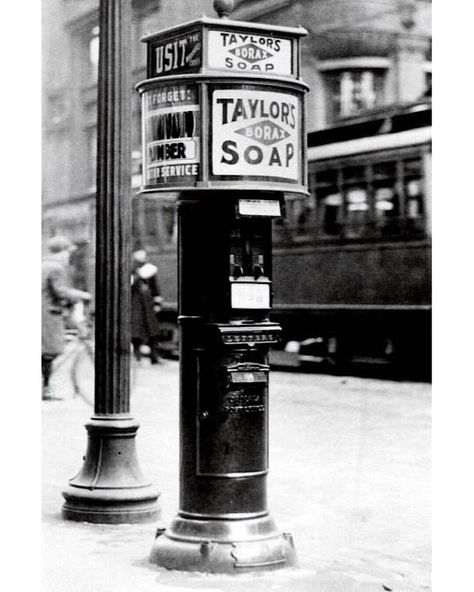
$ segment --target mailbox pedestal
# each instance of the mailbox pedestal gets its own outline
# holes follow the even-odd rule
[[[195,196],[179,203],[179,276],[181,345],[180,356],[180,448],[181,454],[180,511],[167,530],[158,532],[150,557],[153,563],[172,569],[218,572],[238,572],[259,569],[272,569],[295,564],[295,555],[291,536],[280,532],[268,512],[266,497],[266,480],[268,469],[268,347],[277,341],[280,327],[269,320],[271,269],[271,217],[254,218],[239,215],[239,196],[216,194]]]
[[[136,86],[142,97],[143,139],[143,193],[179,192],[178,214],[179,234],[180,410],[180,511],[167,529],[158,531],[149,560],[170,569],[236,573],[294,565],[296,559],[291,536],[278,531],[268,511],[266,499],[266,480],[268,469],[268,431],[269,347],[278,340],[280,327],[268,319],[272,303],[271,219],[282,216],[285,193],[307,194],[304,100],[307,87],[300,78],[299,43],[305,29],[203,18],[143,38],[147,45],[147,79]],[[215,0],[217,11],[228,13],[232,3]]]

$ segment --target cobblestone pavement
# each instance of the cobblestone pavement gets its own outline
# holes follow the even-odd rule
[[[269,509],[280,530],[293,534],[299,567],[272,572],[229,576],[171,572],[149,564],[147,559],[157,524],[108,526],[64,521],[60,515],[62,490],[81,465],[87,439],[83,425],[91,414],[91,408],[64,387],[64,401],[43,401],[43,588],[45,592],[137,592],[198,590],[202,591],[252,591],[393,592],[430,591],[430,573],[430,488],[431,385],[309,374],[271,372],[270,397],[270,474],[268,480]],[[138,458],[143,471],[161,490],[162,521],[168,524],[178,509],[178,362],[168,361],[155,367],[145,364],[137,369],[132,397],[132,414],[140,423],[137,439]]]

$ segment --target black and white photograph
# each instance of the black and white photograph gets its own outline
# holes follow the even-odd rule
[[[28,445],[37,448],[41,470],[33,474],[38,493],[40,581],[29,587],[47,592],[244,592],[428,592],[432,591],[432,361],[443,364],[443,358],[432,354],[432,0],[41,0],[41,23],[34,23],[40,39],[40,189],[33,188],[41,253],[31,263],[42,277],[29,288],[29,300],[40,304],[41,376],[37,373],[27,398],[38,401],[36,419],[41,431]],[[32,364],[39,364],[38,342],[31,345]],[[15,180],[24,192],[27,174]],[[29,43],[18,29],[18,43]]]

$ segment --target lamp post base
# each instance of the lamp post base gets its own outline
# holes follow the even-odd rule
[[[231,573],[236,574],[248,572],[272,570],[296,565],[296,557],[292,536],[287,533],[279,533],[273,521],[268,514],[259,517],[238,519],[202,519],[188,518],[183,513],[174,519],[167,530],[158,530],[150,555],[150,562],[168,569],[214,573]]]
[[[88,432],[88,444],[83,466],[78,474],[69,481],[69,485],[63,493],[65,500],[62,510],[63,518],[76,521],[117,524],[122,523],[140,523],[153,521],[160,518],[161,511],[157,502],[159,495],[158,491],[146,481],[138,465],[135,444],[135,437],[139,424],[131,417],[111,416],[95,416],[85,425]]]

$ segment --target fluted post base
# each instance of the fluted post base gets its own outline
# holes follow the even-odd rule
[[[69,485],[63,493],[65,500],[61,513],[65,519],[98,523],[140,523],[152,521],[160,518],[161,511],[158,504],[159,492],[144,477],[139,467],[136,452],[135,437],[139,425],[132,417],[108,416],[94,416],[85,426],[88,433],[88,445],[83,465],[79,473],[69,481]]]

